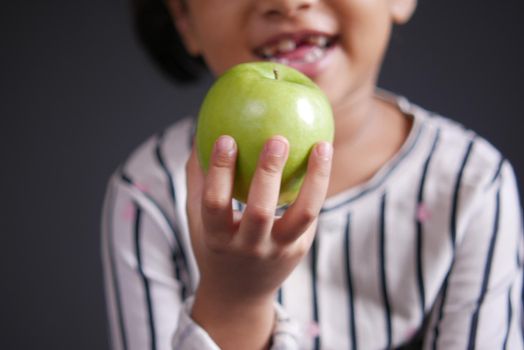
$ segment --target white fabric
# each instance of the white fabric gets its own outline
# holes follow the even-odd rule
[[[395,348],[419,340],[425,349],[463,349],[474,346],[478,349],[522,349],[521,315],[522,267],[522,215],[515,178],[510,164],[485,140],[448,119],[434,115],[400,98],[384,95],[415,121],[410,135],[399,152],[368,182],[327,199],[320,217],[317,236],[311,251],[284,283],[280,292],[272,349],[352,349],[354,344],[361,349]],[[152,349],[217,349],[211,338],[189,316],[191,297],[198,283],[199,274],[191,249],[185,213],[185,165],[190,147],[194,120],[188,118],[179,122],[142,144],[110,180],[104,207],[102,242],[107,301],[113,349],[137,350]]]

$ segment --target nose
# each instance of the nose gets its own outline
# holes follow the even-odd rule
[[[318,0],[256,0],[259,6],[260,11],[265,17],[270,18],[288,17],[292,17],[299,13],[312,7]]]

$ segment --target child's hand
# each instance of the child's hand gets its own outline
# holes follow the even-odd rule
[[[208,317],[201,312],[202,308],[219,308],[223,312],[248,311],[251,306],[264,309],[267,314],[275,292],[309,249],[315,233],[316,221],[327,191],[331,164],[331,144],[322,142],[316,145],[310,155],[307,174],[297,200],[289,207],[281,218],[274,217],[278,198],[282,171],[288,155],[289,145],[285,138],[277,136],[267,142],[259,160],[243,215],[231,209],[236,153],[236,145],[230,136],[222,136],[215,145],[207,176],[202,173],[194,148],[187,165],[188,198],[187,207],[192,243],[201,274],[200,284],[196,296],[193,316],[205,324],[201,316]],[[232,315],[223,315],[223,319]]]

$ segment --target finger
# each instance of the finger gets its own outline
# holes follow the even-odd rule
[[[225,233],[229,234],[232,220],[232,196],[234,179],[236,155],[236,145],[234,139],[229,136],[225,135],[218,138],[214,146],[203,191],[202,202],[202,217],[205,227],[216,234]]]
[[[192,208],[199,205],[202,198],[202,189],[204,186],[204,174],[200,166],[196,152],[194,144],[186,164],[186,174],[187,198],[187,206]]]
[[[199,163],[198,158],[196,152],[195,145],[193,145],[189,158],[186,164],[186,176],[187,196],[186,209],[188,213],[188,216],[194,215],[196,213],[200,214],[200,204],[202,196],[202,191],[204,184],[204,175]]]
[[[274,136],[265,145],[259,159],[257,167],[251,183],[246,206],[240,226],[240,230],[243,234],[242,239],[249,244],[255,244],[263,239],[271,230],[273,223],[276,206],[278,201],[281,179],[283,168],[287,159],[289,147],[288,141],[283,136]]]
[[[288,243],[297,239],[301,234],[305,232],[318,216],[325,198],[329,184],[332,156],[332,147],[330,143],[326,142],[320,142],[315,147],[311,153],[308,162],[308,170],[299,194],[295,202],[287,209],[282,218],[275,222],[273,230],[273,238],[277,241],[283,243]]]

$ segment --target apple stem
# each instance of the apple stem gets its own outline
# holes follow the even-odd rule
[[[278,70],[275,68],[273,70],[274,75],[276,80],[280,79],[279,78]]]

